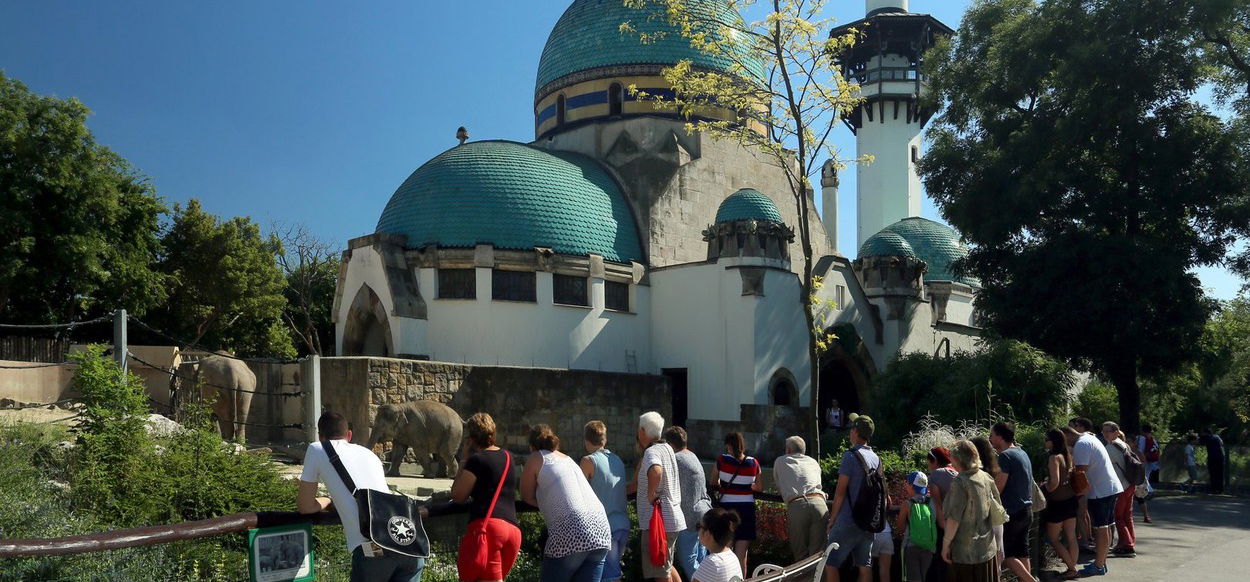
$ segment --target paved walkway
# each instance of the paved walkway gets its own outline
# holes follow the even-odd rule
[[[1250,500],[1230,497],[1197,495],[1158,498],[1150,502],[1153,524],[1140,523],[1140,513],[1136,515],[1137,558],[1112,558],[1108,560],[1109,571],[1107,577],[1093,578],[1099,580],[1130,580],[1134,582],[1172,582],[1181,580],[1207,582],[1238,582],[1250,580],[1246,562],[1250,557]]]

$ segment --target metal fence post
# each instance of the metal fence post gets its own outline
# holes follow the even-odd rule
[[[302,373],[302,386],[304,409],[304,417],[303,428],[306,441],[310,443],[317,441],[317,421],[321,413],[321,380],[319,355],[313,354],[304,359],[301,363]]]

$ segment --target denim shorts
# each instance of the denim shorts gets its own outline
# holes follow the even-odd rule
[[[630,532],[629,530],[619,530],[611,532],[611,543],[606,556],[601,576],[602,582],[612,582],[621,580],[623,576],[622,565],[622,558],[625,550],[628,543]]]
[[[875,534],[861,529],[850,520],[835,523],[826,539],[826,545],[835,542],[839,544],[838,549],[831,553],[826,562],[826,567],[840,568],[847,558],[851,558],[853,566],[857,567],[870,568],[872,564],[872,556],[873,542]]]

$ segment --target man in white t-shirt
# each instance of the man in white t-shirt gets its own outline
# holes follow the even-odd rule
[[[348,548],[352,556],[351,581],[419,582],[424,565],[424,559],[382,551],[365,538],[361,532],[357,502],[334,468],[321,442],[309,444],[306,452],[297,497],[297,507],[300,513],[315,514],[333,507],[337,512],[344,528]],[[389,492],[381,462],[371,450],[351,443],[352,433],[345,418],[337,412],[325,412],[317,422],[319,438],[330,442],[357,488]],[[325,484],[331,497],[317,497],[318,482]]]
[[[1095,531],[1096,550],[1095,559],[1080,572],[1085,576],[1105,575],[1107,571],[1106,561],[1110,543],[1111,530],[1115,525],[1114,515],[1117,497],[1124,489],[1115,471],[1105,446],[1092,432],[1093,424],[1089,419],[1082,417],[1070,420],[1069,426],[1081,434],[1073,446],[1073,463],[1077,472],[1085,473],[1091,488],[1084,494],[1088,500],[1088,510],[1092,526]]]
[[[643,452],[633,487],[636,492],[636,505],[639,527],[642,531],[642,574],[644,579],[680,582],[681,578],[672,565],[678,533],[686,528],[681,505],[682,501],[676,457],[671,446],[661,441],[664,419],[658,412],[651,411],[640,415],[636,441]],[[665,564],[658,566],[651,563],[649,530],[653,507],[658,502],[665,527],[668,559]]]

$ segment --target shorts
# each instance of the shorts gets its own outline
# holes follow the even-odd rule
[[[1092,527],[1098,528],[1115,526],[1115,520],[1114,516],[1117,499],[1119,495],[1117,494],[1099,498],[1092,498],[1088,500],[1088,509],[1091,521]]]
[[[861,529],[850,520],[844,522],[836,522],[830,531],[825,543],[827,547],[831,543],[837,542],[840,546],[834,552],[830,553],[826,561],[826,567],[839,568],[850,557],[854,567],[870,568],[872,564],[871,558],[875,534]]]
[[[462,537],[457,558],[457,568],[460,580],[504,580],[514,565],[520,549],[521,533],[517,526],[507,521],[492,517],[486,524],[487,563],[483,566],[473,562],[478,550],[478,536],[468,532]],[[467,531],[472,532],[481,520],[472,520]]]
[[[1077,497],[1073,497],[1066,500],[1060,501],[1048,500],[1046,509],[1041,512],[1041,518],[1044,523],[1051,524],[1056,524],[1061,523],[1070,519],[1075,519],[1077,515],[1079,503]]]
[[[623,577],[622,560],[629,539],[630,530],[618,530],[611,532],[611,543],[608,549],[601,577],[601,581],[610,582],[619,580]]]
[[[656,566],[652,564],[650,557],[650,539],[649,530],[641,530],[641,553],[642,573],[644,579],[668,578],[673,565],[673,558],[675,551],[675,547],[679,532],[666,532],[667,544],[667,561],[661,566]]]
[[[1026,559],[1030,557],[1029,546],[1029,535],[1031,527],[1031,507],[1025,507],[1009,515],[1009,520],[1004,526],[1004,557],[1009,558],[1015,558]]]
[[[893,537],[889,527],[881,532],[874,534],[872,550],[873,557],[883,555],[892,556],[895,552]]]
[[[903,569],[902,578],[905,582],[922,582],[925,578],[928,571],[934,559],[934,552],[920,548],[909,543],[902,548]]]
[[[752,541],[757,538],[756,523],[756,510],[754,502],[732,502],[720,504],[724,509],[736,512],[740,518],[740,523],[736,529],[734,535],[734,541]]]

